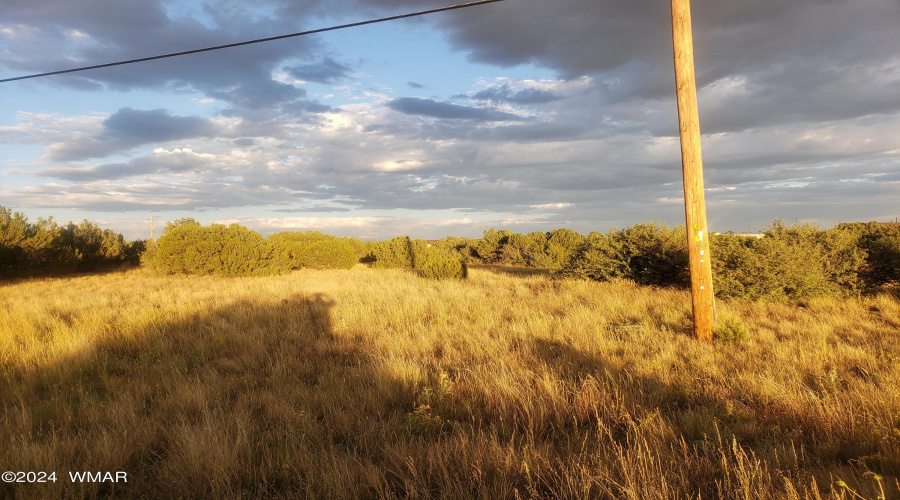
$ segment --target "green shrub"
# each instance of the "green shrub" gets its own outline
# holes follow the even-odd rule
[[[446,253],[435,247],[428,247],[418,252],[416,258],[417,267],[420,271],[423,277],[430,279],[465,279],[467,276],[467,267],[464,261],[459,256]]]
[[[430,405],[419,404],[414,411],[408,413],[403,422],[403,428],[410,436],[429,436],[440,432],[444,425],[442,419],[438,416],[433,414]]]
[[[237,224],[233,224],[226,227],[221,225],[212,225],[223,244],[222,253],[218,255],[218,266],[212,274],[217,274],[225,276],[257,276],[278,274],[287,270],[276,260],[273,247],[258,233]]]
[[[507,239],[512,233],[508,230],[499,230],[493,228],[484,231],[483,236],[479,241],[475,243],[473,249],[476,256],[482,262],[487,264],[499,261],[501,257],[501,248],[506,243]]]
[[[155,268],[156,266],[155,261],[158,248],[158,242],[154,238],[146,242],[143,252],[140,253],[139,260],[140,265],[146,267]]]
[[[545,252],[549,241],[546,234],[538,232],[533,232],[526,235],[511,232],[504,240],[499,253],[499,260],[502,264],[534,267],[551,267],[555,261]],[[559,248],[557,252],[560,256],[565,255],[567,251],[557,244],[555,248]]]
[[[752,237],[729,235],[722,234],[710,236],[710,251],[711,255],[714,291],[716,296],[722,298],[741,298],[760,299],[766,297],[766,282],[762,257],[754,248],[756,240]]]
[[[545,248],[545,253],[549,264],[554,267],[560,267],[566,264],[569,260],[578,250],[585,241],[584,237],[576,232],[566,228],[562,228],[548,232]]]
[[[164,234],[156,241],[156,251],[150,263],[153,268],[161,272],[173,274],[194,274],[197,256],[194,248],[203,242],[205,234],[204,228],[198,223],[181,225],[167,224]]]
[[[900,234],[881,234],[864,243],[867,250],[868,258],[862,276],[868,285],[873,286],[900,282]]]
[[[759,239],[730,235],[717,235],[711,238],[711,251],[716,296],[768,300],[793,300],[818,296],[839,297],[857,293],[862,285],[858,274],[865,262],[865,252],[858,247],[858,239],[851,232],[835,229],[824,231],[809,225],[786,227],[781,221],[775,221],[767,231],[764,237]]]
[[[687,237],[683,227],[670,228],[664,225],[648,222],[631,227],[612,235],[623,257],[627,262],[628,275],[624,276],[640,284],[663,286],[689,286]]]
[[[888,225],[872,222],[868,223],[847,223],[839,224],[834,230],[847,232],[856,238],[858,247],[866,253],[866,261],[859,273],[860,278],[866,288],[874,288],[885,284],[900,282],[900,225],[894,224]]]
[[[413,244],[408,236],[402,236],[388,240],[377,242],[373,247],[372,253],[374,258],[373,266],[377,268],[406,268],[410,269],[414,267],[414,253]]]
[[[547,234],[535,231],[529,233],[525,236],[529,242],[523,252],[527,266],[538,268],[548,268],[554,266],[554,261],[547,252],[548,238]],[[585,240],[582,237],[582,244]]]
[[[749,333],[745,325],[740,320],[733,318],[728,318],[719,322],[713,330],[713,338],[716,340],[726,342],[738,342],[746,340],[749,336]]]
[[[589,279],[595,281],[609,281],[614,279],[625,278],[629,276],[629,270],[627,260],[623,252],[621,242],[613,237],[615,232],[611,231],[609,236],[598,235],[588,238],[570,258],[566,264],[558,269],[553,271],[552,276],[559,278]]]
[[[473,256],[471,252],[471,245],[479,240],[469,239],[465,238],[448,236],[433,243],[432,246],[433,247],[447,255],[455,256],[463,261],[467,262],[473,259]]]
[[[206,228],[189,219],[169,226],[158,242],[155,254],[150,262],[153,267],[161,272],[172,273],[226,276],[256,276],[277,274],[287,269],[283,261],[277,259],[273,246],[258,233],[236,224],[228,226],[214,224]]]
[[[605,281],[623,278],[632,280],[639,284],[663,286],[685,286],[689,281],[686,236],[682,228],[671,229],[665,226],[652,223],[642,223],[620,231],[612,230],[605,236],[595,232],[586,238],[562,266],[553,273],[554,276]]]
[[[349,269],[355,266],[359,260],[353,247],[348,241],[337,238],[315,242],[306,247],[305,254],[303,261],[303,267],[318,269]]]
[[[357,258],[357,262],[362,261],[366,259],[371,255],[371,247],[370,242],[365,242],[357,238],[344,238],[352,248]]]
[[[318,269],[350,269],[359,261],[359,256],[352,243],[348,239],[331,236],[315,231],[307,231],[305,232],[283,232],[270,235],[269,240],[276,252],[278,262],[283,266],[289,269],[311,268]]]

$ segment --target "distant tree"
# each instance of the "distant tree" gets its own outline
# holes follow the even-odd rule
[[[622,241],[616,237],[616,230],[612,230],[608,235],[597,234],[586,239],[582,244],[570,257],[564,265],[553,271],[552,276],[559,278],[568,278],[587,279],[595,281],[606,281],[630,277],[630,270],[628,264],[628,258],[623,249]]]
[[[306,232],[283,232],[270,235],[269,240],[273,245],[279,260],[285,263],[291,269],[309,268],[322,269],[350,269],[359,261],[358,253],[350,239],[331,236],[315,231]],[[358,250],[363,251],[364,245]]]
[[[485,263],[494,263],[501,259],[501,252],[502,246],[506,243],[508,238],[512,233],[509,229],[499,230],[492,228],[484,231],[482,239],[475,245],[475,252],[478,258]]]
[[[571,229],[562,228],[548,232],[547,234],[546,253],[552,266],[559,267],[566,263],[569,259],[578,249],[584,241],[584,237]]]
[[[86,220],[76,224],[71,222],[60,228],[52,218],[40,218],[34,223],[30,223],[24,215],[0,206],[0,271],[6,274],[37,271],[60,270],[75,268],[86,270],[102,264],[121,263],[125,260],[127,245],[121,235],[111,230],[104,230]]]
[[[34,269],[48,269],[59,265],[65,252],[60,247],[60,229],[51,216],[46,219],[39,217],[33,226],[29,237],[24,243],[24,249],[28,257],[28,266]]]
[[[834,229],[825,231],[811,225],[796,225],[788,228],[782,221],[776,220],[760,239],[726,235],[715,235],[711,241],[711,248],[715,290],[718,296],[768,300],[784,300],[823,296],[839,297],[857,293],[861,286],[860,273],[865,263],[865,251],[858,246],[858,239],[850,232]]]
[[[877,287],[890,283],[900,282],[900,225],[890,224],[868,223],[844,223],[840,224],[830,231],[840,231],[853,236],[857,243],[858,248],[866,253],[865,263],[860,271],[860,278],[866,287],[871,288]]]
[[[689,282],[687,240],[685,231],[683,227],[670,228],[664,225],[651,222],[646,222],[632,226],[613,235],[614,243],[626,260],[628,269],[628,278],[642,284],[662,286],[687,286]]]
[[[165,225],[164,233],[172,229],[184,226],[191,226],[202,227],[202,224],[192,218],[182,218],[171,222],[167,222],[166,227]]]
[[[435,246],[420,248],[416,259],[417,263],[417,268],[423,277],[430,279],[463,279],[467,278],[467,265],[459,254],[445,250]]]
[[[0,269],[9,272],[13,271],[23,266],[27,260],[27,255],[25,249],[25,243],[29,236],[30,229],[26,217],[21,213],[0,206]]]
[[[371,246],[366,242],[354,237],[355,238],[344,238],[350,245],[353,249],[358,261],[365,259],[371,254]]]
[[[199,224],[179,225],[167,224],[164,234],[156,241],[156,250],[151,263],[152,267],[162,272],[174,274],[192,274],[195,270],[196,263],[201,257],[197,249],[204,239],[204,230]]]
[[[77,263],[81,267],[90,267],[103,262],[111,263],[124,261],[125,255],[125,243],[122,236],[110,230],[104,230],[88,221],[84,220],[77,225],[71,222],[60,229],[60,244],[67,259]]]
[[[464,261],[468,261],[471,257],[470,250],[470,244],[475,240],[458,237],[448,236],[433,243],[432,246],[438,249],[442,252],[448,255],[452,255]]]
[[[632,280],[640,284],[663,286],[685,286],[688,280],[687,265],[686,236],[682,227],[673,229],[649,222],[635,225],[624,230],[612,230],[605,236],[594,232],[588,237],[582,239],[582,243],[553,274],[558,277],[569,277],[605,281],[622,278]],[[563,234],[561,240],[570,242],[576,239],[569,234]]]
[[[379,242],[373,247],[373,255],[375,259],[373,266],[379,268],[414,268],[414,250],[412,240],[407,236],[400,236],[392,239]]]
[[[29,226],[27,218],[22,212],[14,212],[10,209],[0,206],[0,245],[7,247],[17,247],[22,246],[23,242],[29,237]]]
[[[147,251],[149,245],[152,240],[136,240],[126,243],[125,250],[125,261],[131,264],[140,264],[142,255]]]

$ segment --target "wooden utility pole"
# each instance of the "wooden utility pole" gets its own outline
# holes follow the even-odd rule
[[[714,300],[703,182],[701,147],[694,67],[690,4],[689,0],[672,0],[672,10],[674,61],[682,158],[685,205],[693,317],[693,330],[695,338],[706,341],[712,340],[714,323]]]
[[[154,226],[153,221],[154,223],[154,217],[151,216],[149,219],[150,225],[150,239],[153,240],[154,238]]]

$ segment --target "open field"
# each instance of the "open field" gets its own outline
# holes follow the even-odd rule
[[[798,306],[774,303],[720,302],[719,318],[748,332],[747,339],[702,345],[689,337],[689,292],[637,287],[624,283],[553,281],[542,275],[518,276],[475,268],[467,281],[426,281],[407,272],[359,267],[344,271],[302,271],[267,279],[160,276],[139,270],[84,277],[24,281],[0,287],[0,469],[57,472],[58,482],[47,484],[0,484],[0,498],[635,498],[878,498],[900,498],[900,301],[888,295],[860,299],[808,301]],[[70,483],[68,471],[127,471],[128,483]]]

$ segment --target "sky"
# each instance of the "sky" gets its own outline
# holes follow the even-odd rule
[[[310,230],[374,240],[406,235],[419,238],[478,237],[490,227],[526,232],[570,228],[583,233],[621,228],[645,221],[682,225],[684,216],[669,3],[663,0],[508,0],[415,18],[156,61],[0,84],[0,204],[35,218],[52,216],[59,222],[86,219],[135,239],[149,237],[150,226],[189,216],[203,223],[238,223],[265,234],[285,230]],[[758,231],[778,219],[831,226],[850,221],[893,221],[900,213],[900,1],[896,0],[694,0],[692,16],[709,231]],[[0,79],[253,39],[451,5],[432,0],[3,0],[0,4]]]

